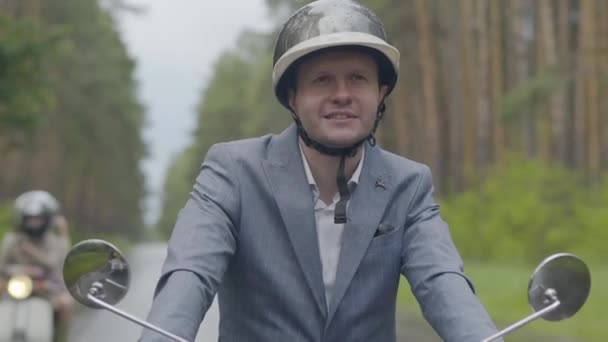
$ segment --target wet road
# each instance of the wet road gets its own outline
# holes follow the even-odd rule
[[[160,273],[160,269],[166,254],[166,244],[142,244],[135,247],[127,257],[132,271],[131,286],[129,292],[117,307],[139,318],[145,318],[150,308],[153,290]],[[141,327],[125,319],[105,310],[93,310],[79,305],[78,310],[73,322],[70,334],[70,342],[81,342],[136,341],[141,333]],[[215,302],[202,322],[196,342],[217,342],[217,327],[219,320],[219,314]]]

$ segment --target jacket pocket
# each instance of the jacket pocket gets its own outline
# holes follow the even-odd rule
[[[370,244],[368,248],[368,253],[378,250],[382,250],[383,248],[387,248],[395,246],[401,246],[401,242],[403,233],[403,227],[399,226],[382,234],[376,236],[372,239]],[[381,225],[386,225],[385,223],[381,223]]]

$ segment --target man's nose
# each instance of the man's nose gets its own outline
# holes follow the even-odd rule
[[[347,80],[341,79],[336,79],[335,86],[333,90],[332,98],[333,102],[341,104],[349,104],[352,100],[352,93]]]

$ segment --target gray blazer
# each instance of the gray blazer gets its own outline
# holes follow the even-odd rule
[[[331,304],[326,303],[311,191],[307,181],[298,146],[296,128],[292,125],[280,134],[214,145],[206,155],[189,200],[180,213],[169,243],[168,253],[148,320],[189,340],[194,340],[198,328],[217,291],[220,311],[219,341],[261,341],[375,341],[388,342],[396,340],[396,297],[401,274],[406,277],[426,319],[445,341],[479,341],[495,332],[495,327],[473,291],[473,287],[462,271],[462,261],[451,239],[446,223],[440,218],[438,205],[434,202],[431,175],[429,167],[365,144],[366,154],[359,183],[352,195]],[[141,341],[168,341],[156,333],[144,332]]]

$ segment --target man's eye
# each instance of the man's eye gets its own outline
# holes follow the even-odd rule
[[[367,78],[363,75],[359,74],[355,74],[351,76],[351,79],[355,81],[365,81]]]
[[[325,75],[323,75],[314,79],[314,82],[317,83],[325,83],[329,82],[330,79],[329,76]]]

